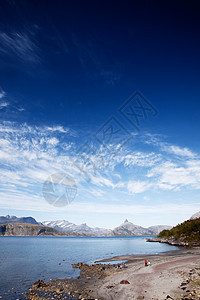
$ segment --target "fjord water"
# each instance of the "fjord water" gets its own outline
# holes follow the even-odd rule
[[[77,269],[73,270],[72,264],[79,262],[88,263],[93,263],[94,261],[119,255],[144,254],[155,254],[166,251],[177,250],[180,248],[165,244],[155,243],[149,243],[145,241],[145,237],[57,237],[0,237],[0,296],[4,299],[24,299],[21,293],[27,291],[32,284],[39,279],[48,280],[51,278],[68,278],[78,276],[79,272]]]

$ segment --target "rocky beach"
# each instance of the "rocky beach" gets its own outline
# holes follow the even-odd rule
[[[100,261],[97,264],[90,265],[79,263],[72,266],[80,269],[80,276],[75,279],[57,279],[46,282],[38,280],[29,290],[29,292],[23,295],[28,299],[37,300],[48,299],[90,299],[107,300],[144,299],[148,300],[181,299],[200,299],[200,247],[187,249],[183,248],[179,251],[173,251],[162,253],[158,255],[132,255],[120,256]],[[150,261],[150,266],[146,267],[144,263],[146,259]],[[120,263],[119,265],[113,262],[118,261],[126,261],[126,265]]]

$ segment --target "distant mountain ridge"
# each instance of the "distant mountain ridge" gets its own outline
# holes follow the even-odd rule
[[[113,234],[116,236],[123,236],[140,235],[152,235],[152,232],[147,229],[140,226],[134,224],[130,222],[126,219],[122,224],[114,229],[113,230]]]
[[[80,233],[84,234],[91,235],[103,236],[112,235],[112,230],[110,229],[101,228],[95,227],[96,228],[89,227],[86,223],[79,225],[77,225],[73,223],[71,223],[65,220],[60,220],[56,221],[46,221],[42,222],[43,225],[55,228],[56,229],[61,230],[65,232],[71,232]]]
[[[74,224],[69,222],[65,220],[51,221],[46,221],[42,222],[43,225],[55,228],[56,229],[61,230],[65,232],[69,232],[73,231],[73,232],[85,234],[89,235],[104,236],[125,236],[152,235],[156,235],[161,231],[165,229],[170,229],[173,227],[166,225],[162,225],[152,226],[148,228],[144,228],[140,226],[134,224],[130,222],[126,219],[121,225],[113,229],[114,230],[96,227],[96,228],[89,227],[86,223],[79,225]]]
[[[7,224],[4,224],[0,225],[0,236],[80,236],[80,234],[76,234],[71,232],[69,233],[57,230],[53,228],[40,225],[33,224],[27,223],[11,223]]]
[[[152,235],[156,235],[163,230],[168,230],[173,227],[166,225],[161,225],[153,226],[146,228],[134,224],[126,219],[122,224],[112,230],[110,229],[95,227],[96,228],[89,227],[86,223],[79,225],[70,222],[65,220],[49,221],[45,221],[41,223],[36,221],[33,217],[23,217],[19,218],[15,216],[11,216],[7,215],[8,216],[0,216],[0,224],[10,224],[14,223],[19,224],[24,224],[39,225],[48,227],[62,232],[66,234],[73,234],[78,236],[83,235],[83,236],[87,235],[92,236],[133,236]],[[13,228],[15,227],[10,226]]]
[[[26,223],[35,225],[39,225],[39,223],[32,217],[23,217],[19,218],[15,216],[11,216],[7,215],[8,216],[0,216],[0,224],[18,223]]]
[[[191,216],[190,220],[197,219],[195,218],[200,218],[200,211],[196,213]]]
[[[134,236],[151,235],[156,235],[161,231],[164,229],[170,229],[173,227],[166,225],[159,225],[153,226],[146,228],[136,225],[126,219],[122,224],[114,229],[113,230],[113,235],[118,236],[129,236],[136,235]]]
[[[166,225],[154,225],[156,226],[152,226],[148,227],[148,231],[149,230],[155,235],[159,234],[161,231],[165,230],[169,230],[173,227],[172,226]]]

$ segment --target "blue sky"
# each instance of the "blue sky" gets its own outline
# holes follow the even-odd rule
[[[1,215],[33,216],[39,221],[64,219],[78,224],[86,223],[91,226],[112,228],[123,222],[127,217],[133,223],[144,226],[163,224],[176,225],[200,210],[200,141],[199,137],[200,125],[199,119],[200,107],[200,62],[199,58],[200,46],[199,38],[200,22],[198,17],[199,1],[169,1],[165,2],[155,1],[126,1],[122,2],[108,1],[48,1],[48,6],[46,1],[1,1],[0,8],[0,184],[0,207]],[[77,195],[70,205],[59,207],[50,204],[43,196],[43,185],[51,175],[60,173],[72,177],[76,184]]]

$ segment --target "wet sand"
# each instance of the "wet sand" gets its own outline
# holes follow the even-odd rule
[[[161,300],[166,299],[200,299],[200,248],[184,249],[178,251],[172,251],[156,255],[128,255],[115,257],[101,261],[99,265],[93,265],[91,266],[83,264],[79,265],[81,276],[77,279],[73,279],[55,280],[49,283],[45,283],[47,286],[41,287],[33,288],[30,294],[27,294],[27,299],[63,299],[69,294],[77,299],[91,299],[114,300],[144,299],[148,300],[153,299],[157,299]],[[104,265],[104,262],[111,262],[118,260],[126,260],[128,268],[120,269],[108,265]],[[143,264],[146,258],[152,263],[147,267]],[[53,293],[48,298],[47,294],[50,290]],[[39,293],[40,292],[39,298],[32,298]]]

